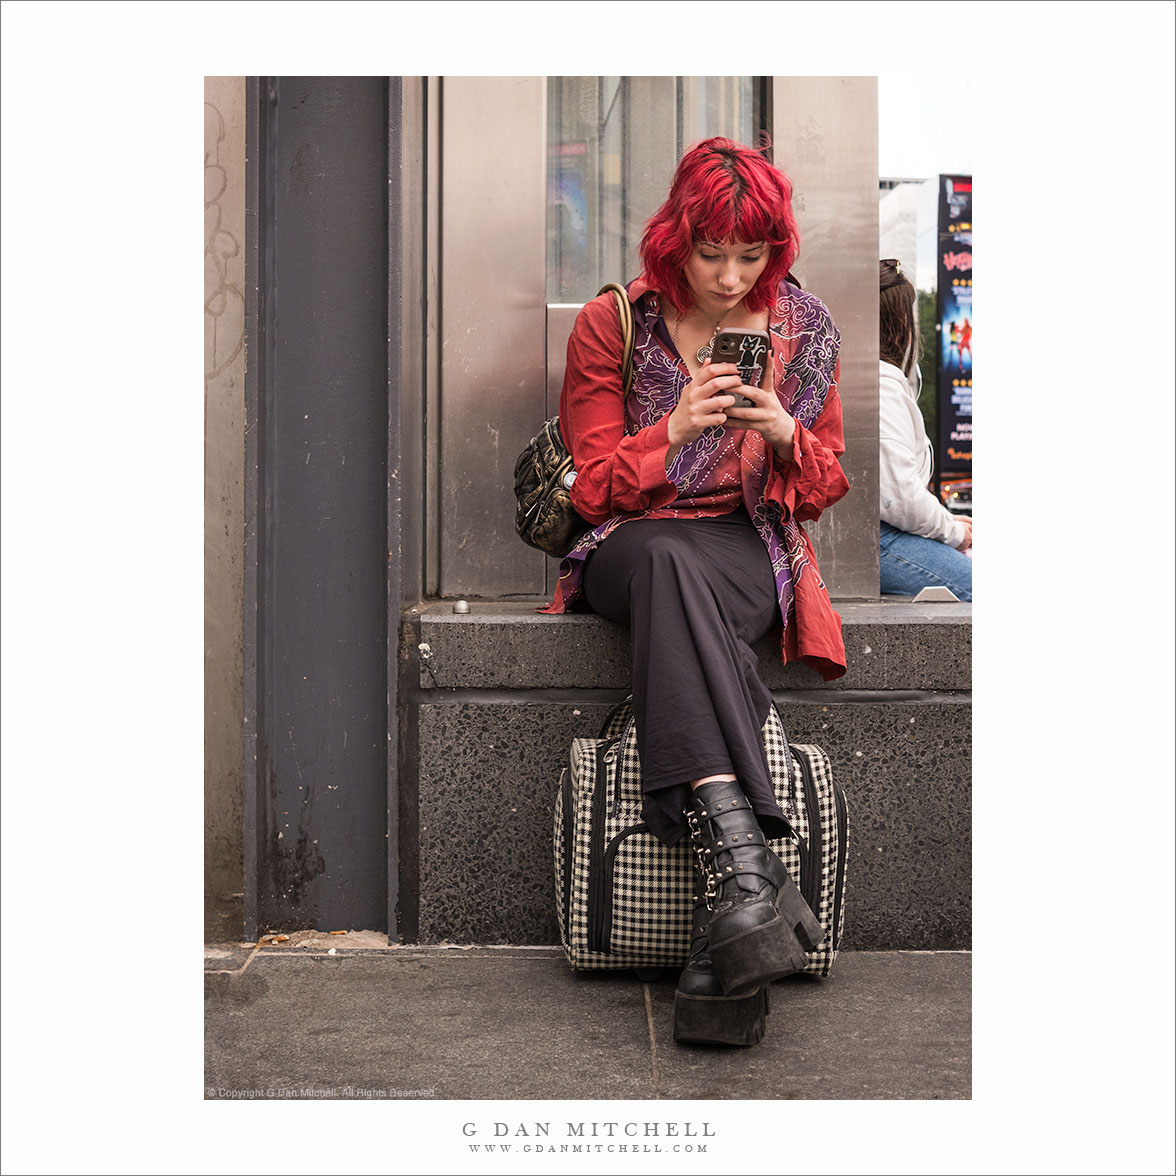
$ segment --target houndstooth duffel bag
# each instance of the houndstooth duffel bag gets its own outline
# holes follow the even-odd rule
[[[631,704],[628,699],[611,712],[598,739],[575,738],[568,767],[563,770],[555,806],[553,844],[560,940],[573,969],[681,967],[689,957],[693,858],[688,836],[669,848],[652,835],[641,817],[641,772]],[[848,825],[845,795],[833,780],[828,757],[816,745],[789,745],[778,712],[773,704],[763,729],[766,754],[780,805],[797,837],[769,841],[770,848],[780,856],[825,930],[825,938],[810,955],[805,973],[828,975],[839,948],[843,924]]]

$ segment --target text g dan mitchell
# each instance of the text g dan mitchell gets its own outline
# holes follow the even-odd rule
[[[606,1121],[567,1122],[555,1124],[537,1121],[526,1123],[495,1122],[488,1124],[469,1122],[462,1124],[462,1134],[468,1137],[480,1136],[498,1139],[529,1138],[551,1138],[554,1130],[556,1138],[599,1139],[623,1139],[714,1138],[715,1133],[710,1122]]]

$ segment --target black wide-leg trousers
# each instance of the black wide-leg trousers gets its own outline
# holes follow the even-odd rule
[[[587,559],[583,583],[586,600],[595,612],[630,628],[633,702],[645,797],[642,815],[660,841],[672,845],[684,834],[690,781],[710,774],[735,774],[769,838],[787,835],[788,828],[775,798],[762,741],[762,729],[772,697],[760,678],[753,644],[779,623],[779,605],[769,556],[745,509],[732,514],[706,519],[633,520],[618,527]]]

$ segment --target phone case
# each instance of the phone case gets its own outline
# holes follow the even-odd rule
[[[712,362],[736,363],[743,383],[751,387],[759,387],[764,374],[769,343],[768,332],[760,330],[727,328],[716,333]],[[735,407],[748,406],[751,402],[737,396]]]

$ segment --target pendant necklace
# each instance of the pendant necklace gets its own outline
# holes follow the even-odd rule
[[[716,322],[710,340],[696,351],[696,355],[699,365],[704,364],[712,354],[716,336],[723,321],[734,307],[729,307]],[[675,316],[673,338],[675,348],[678,348],[678,333],[681,317]]]

